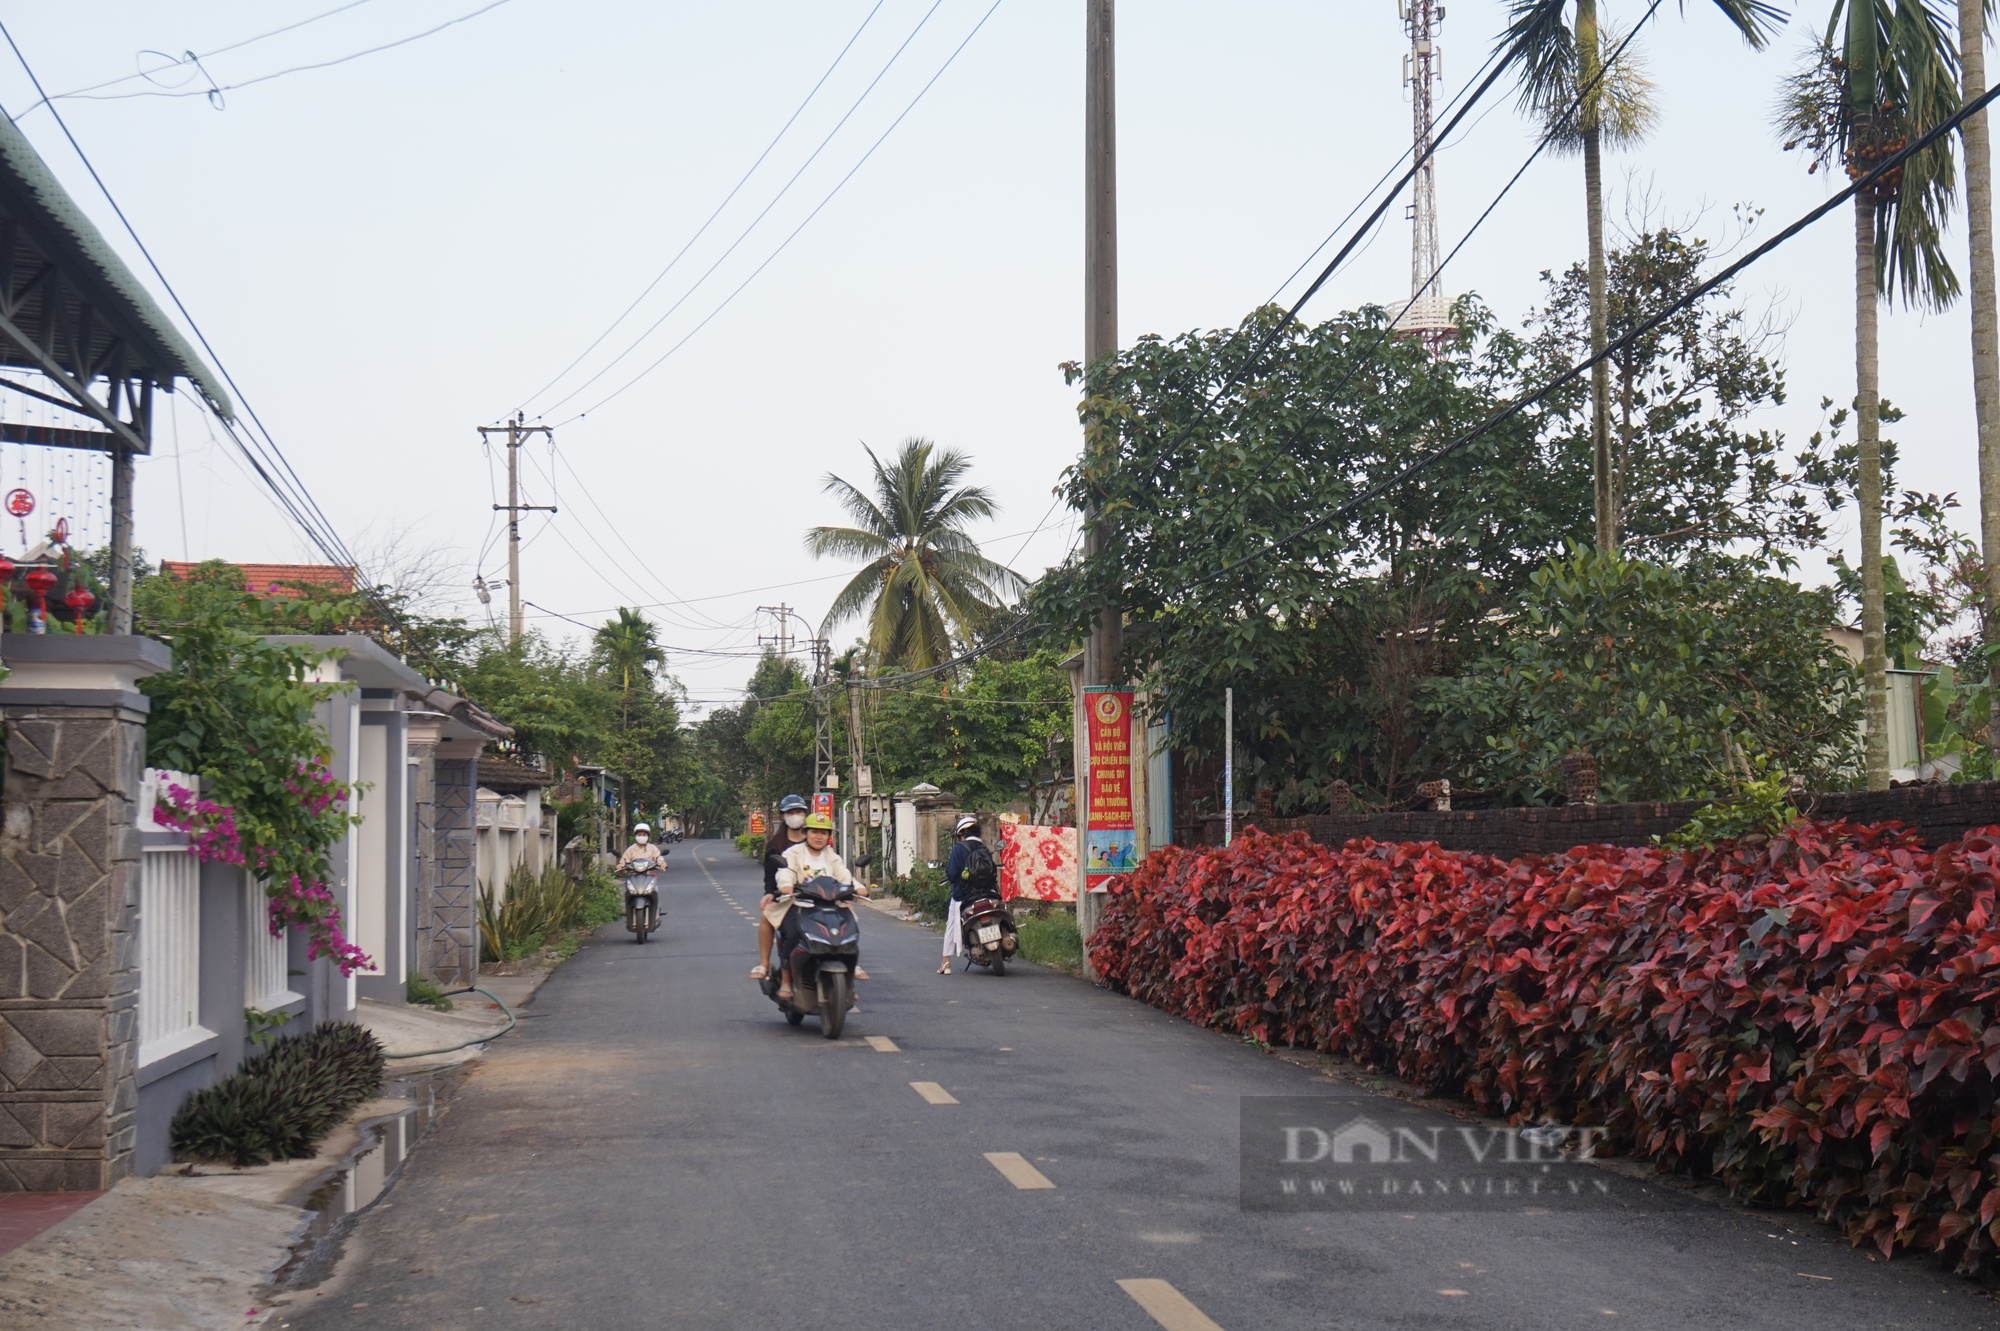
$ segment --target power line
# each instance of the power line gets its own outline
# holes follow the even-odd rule
[[[262,436],[254,450],[237,434],[236,421],[216,410],[224,428],[265,483],[316,546],[335,563],[357,564],[260,420],[250,402],[211,345],[57,109],[49,103],[51,115],[139,251],[208,356]],[[4,23],[0,23],[0,31],[39,95],[47,102],[45,90]],[[292,494],[274,473],[280,471],[288,480]]]
[[[182,58],[172,61],[172,65],[184,64],[190,59],[197,61],[209,59],[312,24],[372,2],[372,0],[349,0],[349,2],[312,16],[203,53],[186,52]],[[55,95],[32,104],[20,114],[26,114],[52,100],[60,100],[139,79],[154,81],[154,76],[163,70],[144,70]],[[141,55],[159,53],[141,51]]]
[[[59,96],[82,100],[118,100],[147,97],[163,98],[208,97],[212,102],[223,93],[257,85],[293,74],[329,68],[419,41],[476,18],[511,2],[511,0],[492,0],[481,8],[446,21],[419,33],[328,60],[295,66],[229,84],[219,85],[210,80],[210,87],[187,90],[169,89],[153,89],[111,94],[79,92]],[[44,96],[40,105],[46,104],[54,111],[52,100]]]
[[[937,71],[855,164],[770,255],[697,325],[637,375],[606,396],[560,423],[567,424],[601,408],[646,378],[712,321],[777,258],[838,194],[910,113],[962,53],[1004,0],[995,0]]]
[[[1353,513],[1360,506],[1425,471],[1574,380],[1595,365],[1619,353],[1795,237],[1817,221],[1879,181],[2000,96],[2000,85],[1996,85],[1910,144],[1880,161],[1876,166],[1756,248],[1608,344],[1604,350],[1575,363],[1529,395],[1504,405],[1463,435],[1359,493],[1326,514],[1253,552],[1193,581],[1170,594],[1177,597],[1264,558],[1305,535]]]
[[[595,383],[636,350],[669,318],[683,306],[754,231],[797,182],[859,109],[945,1],[934,0],[931,5],[865,88],[794,173],[723,252],[681,295],[677,300],[622,351],[593,375],[544,409],[552,413]]]
[[[673,270],[692,247],[706,232],[769,156],[839,66],[870,24],[886,0],[878,0],[859,25],[797,107],[731,189],[688,240],[667,264],[604,330],[567,365],[540,388],[531,393],[515,410],[520,411],[550,389],[587,357],[593,351],[644,301]],[[784,194],[781,189],[779,198]],[[897,54],[902,53],[899,47]],[[812,159],[808,158],[808,166]]]

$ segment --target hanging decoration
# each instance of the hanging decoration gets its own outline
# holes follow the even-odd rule
[[[22,546],[25,550],[27,544],[25,519],[35,511],[36,503],[34,494],[23,486],[18,486],[5,494],[4,501],[6,512],[19,520]]]
[[[57,574],[45,567],[35,567],[24,576],[29,595],[28,630],[30,634],[40,635],[47,633],[46,614],[46,597],[57,581]]]
[[[96,598],[80,581],[74,582],[64,598],[73,613],[74,632],[80,636],[83,631],[83,622]]]

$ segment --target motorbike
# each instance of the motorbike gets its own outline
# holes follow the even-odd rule
[[[992,893],[965,900],[960,904],[960,932],[962,945],[972,963],[989,967],[995,975],[1004,975],[1007,961],[1019,947],[1016,923],[998,895]]]
[[[649,933],[657,930],[659,922],[658,876],[662,865],[656,860],[635,860],[619,870],[624,888],[625,926],[639,944],[644,944]]]
[[[836,1040],[842,1033],[848,1009],[855,1003],[853,985],[859,946],[858,922],[852,909],[845,905],[856,897],[855,891],[829,876],[818,876],[797,885],[793,892],[793,918],[777,936],[778,960],[769,966],[762,987],[792,1026],[799,1026],[807,1015],[818,1015],[822,1036]],[[788,1001],[779,997],[783,964],[790,959],[785,954],[803,945],[803,951],[792,963],[792,995]]]

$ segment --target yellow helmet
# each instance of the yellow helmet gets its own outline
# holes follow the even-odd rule
[[[804,825],[806,829],[815,829],[829,832],[833,831],[833,822],[830,816],[823,814],[812,814],[807,817]]]

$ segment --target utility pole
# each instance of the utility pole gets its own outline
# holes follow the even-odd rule
[[[1085,359],[1090,366],[1117,351],[1117,249],[1114,0],[1087,0],[1086,128]],[[1122,609],[1114,604],[1105,606],[1085,645],[1085,683],[1104,685],[1119,683],[1118,657],[1122,648]],[[1086,514],[1085,555],[1097,555],[1112,545],[1113,535],[1105,518],[1096,511]],[[1101,446],[1096,440],[1086,439],[1086,452]]]
[[[815,746],[814,777],[816,790],[837,789],[830,730],[831,702],[830,639],[816,637],[810,640],[814,658],[813,693],[815,717]]]
[[[1085,365],[1094,365],[1117,350],[1117,252],[1114,0],[1086,0],[1085,195]],[[1111,601],[1103,606],[1084,646],[1083,685],[1119,684],[1123,608]],[[1078,829],[1079,888],[1085,888],[1082,869],[1088,818],[1088,727],[1079,723],[1076,735],[1076,818]],[[1116,536],[1095,502],[1084,512],[1085,558],[1099,556],[1113,545]],[[1078,891],[1077,925],[1086,940],[1095,930],[1100,904],[1087,889]],[[1108,422],[1086,423],[1085,478],[1093,474],[1091,452],[1106,448],[1102,435],[1112,428]]]
[[[1395,325],[1397,332],[1419,338],[1435,360],[1441,357],[1455,335],[1439,281],[1440,251],[1434,159],[1428,160],[1434,137],[1434,102],[1436,86],[1441,79],[1441,56],[1434,33],[1444,16],[1444,6],[1437,0],[1398,0],[1398,11],[1411,40],[1410,51],[1404,56],[1404,81],[1412,95],[1415,160],[1424,162],[1415,180],[1408,212],[1413,228],[1411,301]]]
[[[776,624],[773,634],[760,634],[756,640],[759,646],[773,646],[780,657],[788,657],[792,649],[792,639],[790,631],[790,620],[793,614],[792,608],[786,602],[773,606],[757,606],[757,613],[772,616]]]
[[[501,427],[477,427],[482,435],[504,434],[506,438],[508,489],[508,503],[492,505],[494,510],[508,513],[509,642],[517,643],[524,632],[520,571],[520,513],[528,511],[558,512],[554,505],[525,505],[520,502],[518,451],[525,437],[538,433],[552,439],[552,429],[546,426],[525,427],[523,416],[518,415]]]

